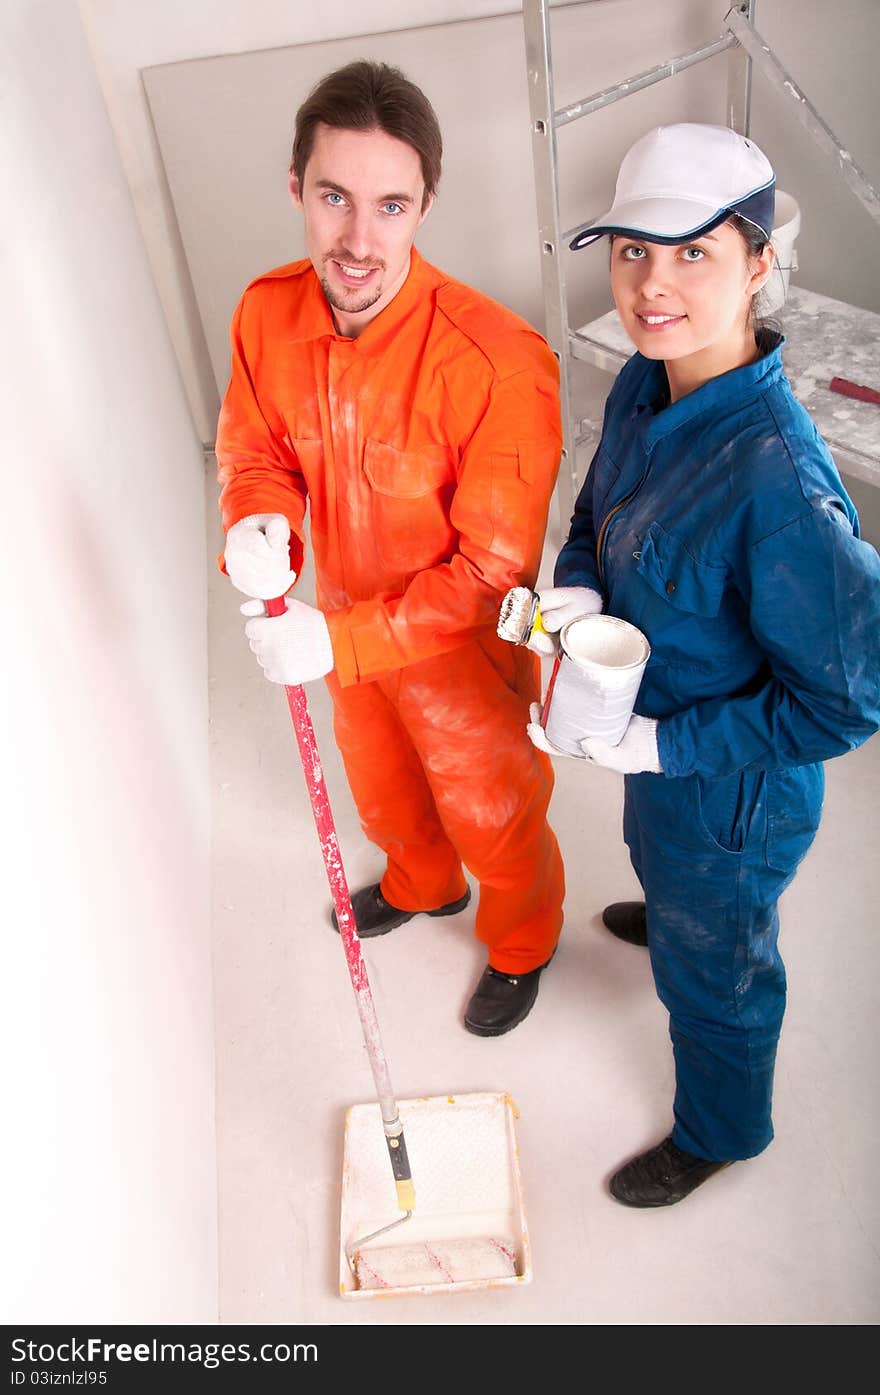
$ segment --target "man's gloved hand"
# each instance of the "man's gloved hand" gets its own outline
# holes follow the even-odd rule
[[[585,587],[552,587],[539,592],[539,606],[544,630],[555,635],[570,621],[588,615],[601,613],[604,599],[596,589]],[[529,647],[542,654],[554,653],[555,643],[539,631],[529,642]]]
[[[290,567],[289,547],[290,528],[286,518],[279,514],[256,514],[241,520],[229,529],[226,537],[225,562],[227,572],[234,586],[247,596],[267,600],[285,595],[297,577]]]
[[[580,743],[588,760],[624,774],[646,772],[663,773],[658,753],[657,740],[657,720],[633,714],[619,744],[612,746],[600,738],[586,738]]]
[[[568,757],[570,753],[561,750],[550,743],[546,735],[546,731],[541,724],[543,709],[542,704],[536,702],[531,704],[529,709],[530,721],[526,728],[527,733],[533,745],[538,749],[552,756]]]
[[[286,614],[268,618],[263,602],[255,599],[244,603],[240,608],[242,614],[251,617],[244,628],[251,648],[269,681],[286,685],[298,685],[321,677],[330,672],[334,666],[332,647],[328,626],[323,613],[315,607],[288,597]]]

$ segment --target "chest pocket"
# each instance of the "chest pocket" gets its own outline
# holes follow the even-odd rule
[[[456,481],[452,452],[445,445],[427,444],[403,451],[372,438],[367,438],[364,451],[364,473],[370,489],[376,547],[382,561],[396,572],[413,572],[435,564],[454,552],[457,535],[448,518]]]
[[[682,542],[655,521],[648,530],[643,541],[637,571],[652,590],[675,609],[706,618],[718,615],[725,589],[726,569],[722,566],[714,566],[695,561]]]

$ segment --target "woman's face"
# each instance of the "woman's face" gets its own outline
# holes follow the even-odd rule
[[[611,285],[617,309],[626,331],[644,357],[665,361],[674,397],[754,358],[755,343],[750,314],[752,298],[771,272],[774,253],[769,245],[757,258],[750,258],[741,234],[726,223],[692,241],[668,246],[623,236],[613,236],[611,250]]]

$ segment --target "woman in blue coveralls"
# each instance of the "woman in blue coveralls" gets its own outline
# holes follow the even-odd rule
[[[646,900],[606,907],[604,923],[622,939],[648,945],[658,994],[668,1011],[677,1073],[672,1135],[620,1168],[609,1182],[612,1195],[625,1205],[646,1207],[676,1203],[726,1164],[759,1154],[770,1142],[773,1067],[785,1002],[785,973],[777,946],[777,900],[815,837],[824,794],[822,761],[860,745],[880,726],[880,558],[858,535],[858,520],[828,450],[782,373],[781,336],[757,325],[753,301],[773,270],[774,170],[754,143],[726,128],[687,123],[656,129],[635,144],[622,162],[612,209],[576,237],[573,249],[608,235],[614,303],[637,351],[623,367],[607,400],[603,432],[549,588],[540,597],[544,628],[554,633],[576,616],[604,610],[636,625],[650,640],[651,654],[632,719],[618,747],[593,739],[583,742],[587,759],[625,773],[624,836]],[[536,707],[528,733],[548,750]]]

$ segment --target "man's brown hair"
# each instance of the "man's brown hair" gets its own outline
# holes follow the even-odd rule
[[[316,126],[321,123],[334,128],[367,131],[377,129],[410,145],[419,154],[425,187],[423,207],[436,190],[441,171],[442,139],[436,114],[424,93],[395,67],[365,60],[356,60],[328,74],[313,89],[297,113],[291,165],[302,190],[305,169],[312,150]]]

